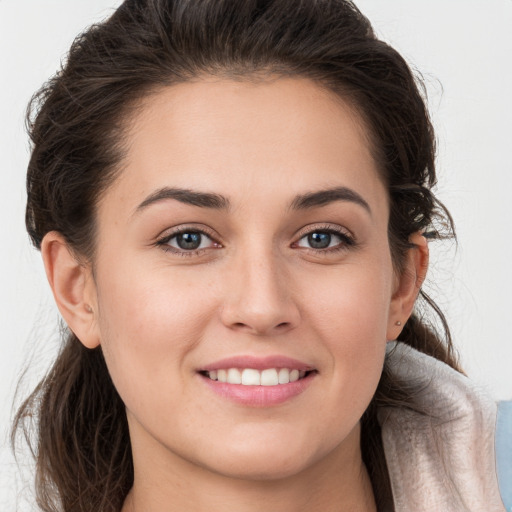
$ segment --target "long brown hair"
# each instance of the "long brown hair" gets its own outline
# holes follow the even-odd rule
[[[295,76],[309,78],[350,102],[366,122],[375,158],[388,189],[390,201],[389,239],[395,270],[400,273],[411,234],[420,231],[432,239],[454,236],[450,215],[431,192],[436,182],[434,135],[419,83],[402,57],[393,48],[376,38],[369,22],[349,0],[126,0],[109,19],[88,29],[74,41],[64,67],[33,97],[27,117],[33,152],[28,166],[26,224],[31,240],[38,249],[45,234],[53,230],[60,232],[78,256],[93,260],[95,251],[95,210],[99,199],[118,174],[117,165],[124,155],[123,134],[127,120],[140,99],[158,89],[207,74],[239,80],[262,80],[270,76]],[[40,509],[50,512],[118,512],[133,482],[131,448],[124,406],[111,380],[100,348],[88,351],[71,332],[67,333],[58,357],[49,372],[18,410],[12,432],[13,444],[17,431],[24,431],[26,439],[35,428],[36,494]],[[361,448],[380,508],[391,508],[391,490],[375,411],[380,403],[415,408],[414,396],[385,368],[377,392],[363,418]],[[446,319],[433,301],[422,290],[415,310],[398,339],[457,368]],[[426,320],[425,311],[432,308],[440,321],[440,330]]]

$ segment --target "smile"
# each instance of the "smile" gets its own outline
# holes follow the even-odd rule
[[[240,384],[246,386],[274,386],[286,384],[297,381],[305,377],[308,372],[303,370],[284,368],[271,368],[260,370],[249,368],[242,369],[235,368],[212,370],[204,374],[212,380],[230,384]]]
[[[268,357],[236,356],[212,363],[198,370],[204,384],[218,396],[241,405],[251,407],[270,407],[282,404],[304,393],[315,379],[319,372],[312,365],[284,356],[277,355]]]

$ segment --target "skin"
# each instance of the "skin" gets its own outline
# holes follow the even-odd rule
[[[115,385],[126,405],[134,458],[135,485],[125,503],[124,511],[206,510],[251,512],[268,507],[274,511],[376,511],[368,475],[361,459],[359,421],[374,393],[382,370],[387,340],[395,339],[410,313],[427,268],[428,254],[425,239],[418,234],[411,237],[416,246],[406,257],[405,272],[399,276],[394,272],[387,235],[389,209],[387,193],[373,159],[362,120],[346,103],[307,79],[280,79],[250,83],[209,78],[160,90],[144,100],[127,133],[128,151],[120,174],[98,204],[97,251],[94,264],[79,264],[58,232],[46,235],[42,251],[49,280],[63,317],[85,346],[92,348],[101,344]],[[251,407],[235,403],[210,391],[197,369],[223,358],[238,355],[266,356],[278,353],[313,365],[317,373],[306,391],[278,406]],[[164,186],[220,194],[229,200],[230,208],[204,208],[168,198],[141,205]],[[360,195],[369,209],[352,200],[337,200],[305,209],[289,207],[296,196],[343,186]],[[200,250],[183,255],[176,238],[158,244],[176,228],[206,231]],[[312,249],[307,234],[338,231],[328,248]]]

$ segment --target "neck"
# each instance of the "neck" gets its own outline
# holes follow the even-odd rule
[[[216,511],[259,512],[267,508],[273,512],[304,512],[314,510],[326,512],[377,512],[370,479],[362,460],[359,447],[359,428],[355,428],[343,447],[336,448],[328,455],[297,474],[281,478],[249,480],[234,478],[219,474],[170,454],[163,458],[161,446],[157,454],[143,443],[132,443],[134,462],[134,485],[125,502],[122,512],[171,512],[185,510],[196,512]]]

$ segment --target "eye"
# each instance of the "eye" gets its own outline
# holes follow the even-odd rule
[[[207,236],[201,233],[197,232],[184,232],[173,236],[168,242],[168,245],[179,249],[186,250],[196,250],[207,247],[211,241]]]
[[[220,247],[220,245],[216,242],[207,234],[199,230],[184,229],[182,230],[168,235],[158,241],[158,245],[161,246],[165,250],[177,253],[185,253],[192,254],[203,249],[206,249],[214,247]]]
[[[346,233],[329,228],[330,229],[317,229],[306,234],[300,238],[296,245],[299,247],[316,250],[333,250],[346,248],[348,246],[354,245],[354,240]]]

